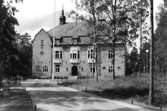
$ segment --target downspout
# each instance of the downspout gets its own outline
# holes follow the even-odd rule
[[[51,79],[54,80],[54,64],[53,60],[54,54],[53,56],[54,52],[53,54],[54,50],[54,36],[52,39],[51,54]]]

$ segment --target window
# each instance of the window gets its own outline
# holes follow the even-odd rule
[[[48,67],[46,66],[43,67],[43,72],[48,72]]]
[[[113,72],[113,67],[114,69],[113,65],[109,67],[108,72]]]
[[[68,66],[66,69],[66,72],[68,72]]]
[[[59,59],[59,51],[55,51],[55,58],[58,59]]]
[[[44,40],[41,40],[41,45],[40,43],[41,49],[43,49],[44,44]]]
[[[89,49],[88,52],[88,59],[93,59],[94,52],[93,49]]]
[[[76,52],[74,52],[70,54],[70,58],[73,59],[79,59],[80,57],[80,51]]]
[[[73,54],[73,59],[76,59],[76,55],[78,54],[74,53]]]
[[[43,55],[44,53],[44,51],[40,51],[40,55]]]
[[[60,72],[60,65],[56,64],[55,65],[55,72]]]
[[[70,58],[74,58],[71,56],[73,56],[72,52],[70,55]]]
[[[62,60],[62,51],[60,51],[60,57]]]
[[[108,52],[108,58],[111,59],[113,58],[113,51],[110,49]]]
[[[40,66],[36,66],[36,72],[41,72]]]
[[[78,40],[76,39],[74,39],[73,42],[75,44],[77,44]]]
[[[62,51],[55,51],[55,59],[62,59]]]
[[[95,64],[91,63],[90,66],[90,72],[93,72],[91,73],[95,72]]]
[[[78,51],[78,60],[80,57],[80,51]]]
[[[90,58],[90,51],[88,49],[88,58]]]

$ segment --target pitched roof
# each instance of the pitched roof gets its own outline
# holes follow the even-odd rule
[[[59,38],[67,36],[70,36],[75,38],[76,37],[83,36],[87,36],[89,34],[90,30],[90,29],[87,24],[86,22],[81,22],[79,23],[71,23],[57,26],[54,28],[48,31],[48,34],[52,37]]]

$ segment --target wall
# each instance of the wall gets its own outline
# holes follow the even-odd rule
[[[100,61],[101,65],[100,67],[101,67],[100,71],[101,69],[101,74],[100,72],[101,77],[113,77],[113,72],[109,72],[109,68],[112,64],[112,60],[114,59],[109,59],[108,57],[108,53],[109,49],[110,49],[112,48],[108,46],[104,46],[100,48],[101,52],[101,57]],[[115,76],[125,76],[125,48],[122,46],[117,46],[115,50]]]
[[[78,63],[70,63],[70,47],[68,46],[63,46],[63,51],[62,62],[60,64],[60,72],[54,72],[54,75],[57,77],[64,77],[71,76],[71,69],[73,65],[77,66],[78,70],[79,76],[91,76],[88,62],[87,61],[87,47],[89,46],[84,46],[80,47],[80,62]],[[77,45],[76,47],[78,47]]]
[[[40,78],[47,77],[51,77],[51,41],[48,34],[43,30],[41,30],[36,36],[33,42],[33,60],[32,69],[33,75],[38,76],[42,77]],[[46,65],[48,67],[48,71],[47,72],[43,72],[43,67]],[[40,66],[41,71],[37,71],[36,67],[39,66]],[[41,49],[41,40],[43,40],[43,49]],[[44,52],[41,56],[40,52],[42,51]]]
[[[88,48],[92,48],[92,46],[80,46],[80,61],[79,63],[71,64],[70,61],[70,47],[75,47],[73,46],[63,46],[63,52],[62,61],[60,65],[60,72],[54,72],[55,76],[58,77],[64,77],[71,76],[71,69],[73,65],[77,66],[78,68],[79,76],[89,76],[89,77],[93,76],[93,73],[90,72],[90,64],[88,62]],[[102,46],[98,49],[100,49],[100,51],[98,55],[99,64],[100,72],[99,74],[101,78],[107,77],[106,78],[110,77],[111,78],[113,77],[113,73],[111,72],[109,72],[109,68],[112,64],[112,60],[114,59],[109,59],[108,56],[108,52],[111,47],[107,46]],[[115,75],[118,76],[124,76],[125,74],[125,49],[121,46],[117,46],[115,52]],[[76,47],[78,47],[77,45]]]

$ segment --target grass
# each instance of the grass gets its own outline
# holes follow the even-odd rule
[[[136,102],[138,102],[148,104],[149,85],[149,75],[147,74],[140,74],[142,75],[123,77],[117,78],[114,80],[101,80],[97,81],[93,79],[74,80],[71,81],[71,80],[61,83],[58,84],[60,85],[67,86],[79,89],[80,90],[103,97],[111,99],[114,99],[124,101],[130,101],[132,97]],[[155,85],[155,86],[154,105],[159,107],[162,106],[167,106],[167,81],[166,83],[162,82],[163,79],[163,81],[167,80],[167,77],[165,80],[164,76],[156,76]]]
[[[32,102],[30,98],[30,96],[28,96],[24,89],[10,89],[10,90],[7,95],[3,95],[1,91],[0,101],[1,99],[0,104],[0,111],[33,111],[33,106]]]

